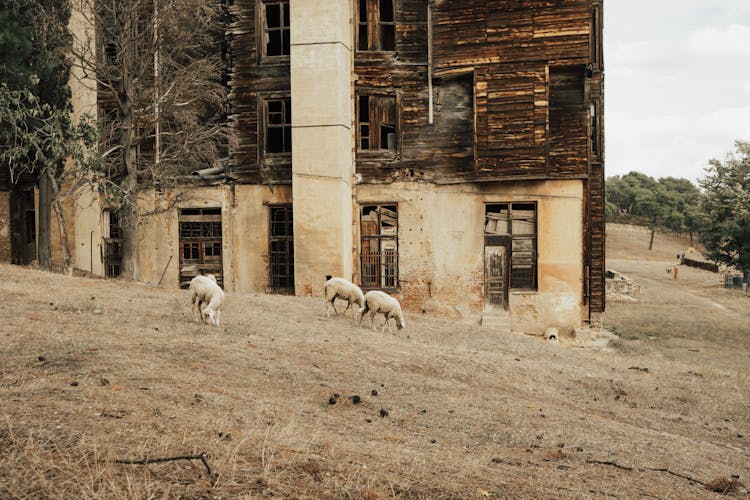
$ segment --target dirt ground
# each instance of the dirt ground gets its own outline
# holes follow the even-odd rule
[[[656,245],[664,260],[638,252],[617,252],[642,236],[638,232],[614,231],[608,234],[609,266],[627,274],[643,286],[638,303],[608,303],[605,324],[620,336],[606,349],[582,349],[567,339],[561,345],[517,334],[498,334],[474,326],[407,313],[407,328],[394,334],[358,327],[351,316],[326,318],[322,299],[228,292],[220,328],[191,322],[187,292],[108,280],[69,277],[0,264],[0,293],[5,299],[0,322],[0,498],[469,498],[702,498],[747,497],[750,478],[750,300],[741,292],[722,289],[719,275],[681,267],[678,281],[667,277],[665,267],[674,249]],[[205,458],[130,465],[121,461],[192,456]]]

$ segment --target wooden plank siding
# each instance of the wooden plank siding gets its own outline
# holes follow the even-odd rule
[[[232,154],[232,173],[240,183],[259,184],[291,184],[291,157],[287,155],[263,155],[262,150],[262,98],[289,96],[291,92],[289,61],[288,57],[277,57],[262,59],[259,50],[260,40],[257,23],[260,12],[260,5],[254,0],[235,0],[230,7],[231,22],[227,34],[230,39],[232,62],[229,78],[230,93],[229,97],[230,107],[229,120],[233,127],[236,138]]]
[[[586,300],[592,312],[604,311],[604,208],[603,69],[601,0],[394,0],[396,31],[395,51],[372,52],[354,51],[355,95],[396,96],[396,149],[356,151],[356,169],[363,183],[389,183],[395,180],[420,180],[438,184],[526,179],[583,179],[586,186],[584,241],[586,250],[582,265],[588,273]],[[230,119],[237,137],[232,153],[232,173],[238,183],[265,184],[291,183],[291,157],[282,155],[271,157],[262,154],[262,98],[290,95],[289,58],[262,59],[258,30],[261,10],[254,0],[235,0],[231,5],[232,22],[228,31],[232,57],[230,77]],[[428,75],[428,4],[432,5],[433,124],[428,123],[429,110]],[[596,127],[592,128],[589,105],[597,100]],[[597,154],[592,155],[592,134],[595,130],[596,147]]]

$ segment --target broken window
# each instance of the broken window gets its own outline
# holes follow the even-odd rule
[[[221,208],[187,208],[179,210],[180,270],[179,275],[181,288],[187,288],[192,278],[200,274],[214,274],[220,286],[223,286],[222,245],[222,231]]]
[[[485,235],[505,235],[510,236],[510,288],[535,290],[537,286],[537,266],[536,209],[536,203],[501,203],[486,205],[485,228]]]
[[[264,100],[265,116],[265,154],[291,153],[292,141],[292,130],[291,101],[290,97],[268,99]]]
[[[284,56],[289,56],[290,52],[290,20],[289,0],[279,0],[277,1],[267,0],[261,2],[262,14],[261,14],[264,24],[262,32],[264,38],[262,42],[263,51],[263,55],[267,57]]]
[[[294,248],[293,225],[293,212],[291,204],[270,207],[269,247],[270,263],[270,287],[273,292],[280,293],[294,293]]]
[[[122,256],[122,229],[117,210],[104,210],[103,217],[104,262],[105,277],[115,277],[119,276],[121,272]]]
[[[358,15],[357,48],[361,51],[395,51],[395,27],[394,4],[394,0],[359,0],[358,5]]]
[[[397,152],[397,109],[395,96],[379,95],[359,95],[357,101],[358,131],[358,142],[359,150],[382,151]]]
[[[395,290],[398,286],[398,218],[397,205],[366,205],[361,207],[361,265],[362,287],[366,289],[384,289]]]

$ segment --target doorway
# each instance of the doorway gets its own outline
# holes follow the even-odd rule
[[[34,188],[33,184],[23,186],[17,186],[9,192],[10,210],[11,252],[11,264],[27,265],[37,258],[36,218]]]

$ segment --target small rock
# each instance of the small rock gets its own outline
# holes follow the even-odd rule
[[[333,405],[337,403],[337,398],[331,396],[328,401],[329,406],[330,405]]]
[[[101,386],[105,386],[110,385],[110,381],[104,377],[101,377],[99,381],[99,382]]]
[[[381,418],[387,417],[389,414],[388,410],[381,408],[379,413]]]
[[[373,396],[378,396],[378,391],[376,389],[372,389],[371,394]]]
[[[80,384],[76,381],[74,381],[70,383],[70,386],[76,387]]]
[[[46,360],[45,356],[43,356],[41,355],[37,357],[38,361],[43,362]]]
[[[361,399],[359,395],[354,395],[352,396],[351,397],[352,403],[355,404],[355,405],[360,403],[361,401]]]
[[[502,459],[496,457],[492,459],[492,463],[502,463]]]
[[[433,444],[437,443],[437,440],[436,439],[432,439],[431,442]]]

